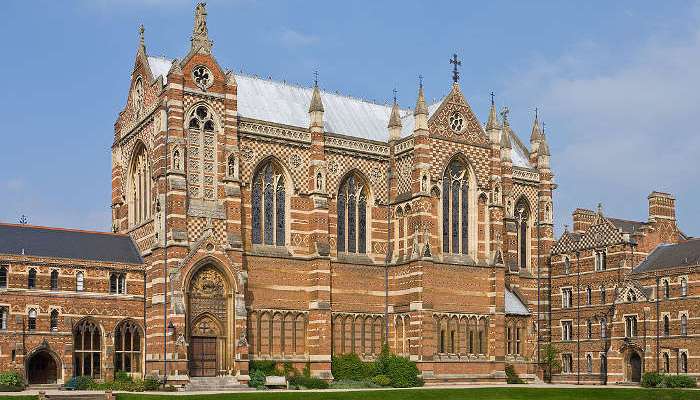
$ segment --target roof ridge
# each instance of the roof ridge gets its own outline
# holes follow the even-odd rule
[[[6,226],[24,228],[30,228],[46,230],[55,231],[63,231],[81,233],[97,234],[115,236],[126,237],[130,237],[130,235],[121,233],[108,232],[104,231],[96,231],[86,230],[74,228],[69,228],[53,227],[37,225],[25,224],[17,224],[0,222],[0,226]]]
[[[313,90],[313,86],[308,87],[297,83],[277,80],[272,78],[268,79],[246,72],[237,72],[233,71],[232,73],[237,76],[243,76],[252,79],[256,79],[264,82],[268,82],[300,89],[304,89]],[[383,104],[376,101],[354,96],[347,94],[338,93],[322,89],[319,87],[321,94],[326,94],[341,97],[366,103],[391,109],[393,105],[389,104]],[[411,112],[411,109],[399,107],[401,112]]]

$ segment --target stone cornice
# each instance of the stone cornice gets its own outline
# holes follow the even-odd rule
[[[389,156],[390,152],[388,144],[344,136],[342,136],[331,134],[327,134],[325,140],[325,146],[328,148],[333,148],[348,151],[353,151],[384,157]]]
[[[288,141],[302,143],[308,146],[311,142],[311,133],[307,130],[302,130],[273,124],[258,122],[251,120],[240,118],[238,126],[238,129],[241,134],[248,134],[254,136],[260,136],[277,139],[283,139]]]

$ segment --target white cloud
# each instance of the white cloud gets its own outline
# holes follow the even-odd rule
[[[556,60],[538,60],[510,84],[509,94],[518,104],[540,104],[551,131],[549,137],[553,151],[554,171],[560,184],[558,196],[558,225],[568,223],[570,212],[576,207],[591,207],[601,200],[608,212],[623,218],[645,219],[646,194],[655,189],[673,192],[678,199],[679,219],[682,227],[691,227],[689,234],[697,234],[700,218],[695,200],[700,193],[693,183],[700,181],[700,135],[697,118],[700,94],[700,30],[680,40],[656,37],[624,54],[616,55],[613,48],[590,43],[577,47]]]
[[[316,36],[308,34],[303,33],[292,29],[284,29],[279,35],[279,39],[282,44],[287,47],[293,48],[294,47],[302,47],[312,45],[318,43],[320,39]]]

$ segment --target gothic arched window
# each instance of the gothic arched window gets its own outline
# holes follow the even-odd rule
[[[0,288],[7,288],[8,286],[8,272],[6,267],[2,266],[1,268],[0,266]]]
[[[664,316],[663,321],[663,332],[664,336],[669,336],[670,334],[670,320],[669,316]]]
[[[341,184],[339,189],[337,201],[337,251],[340,253],[357,253],[362,254],[366,253],[367,237],[367,207],[369,191],[364,179],[358,173],[351,173]]]
[[[31,332],[32,331],[36,330],[37,313],[36,309],[30,309],[28,313],[28,328]]]
[[[680,279],[680,287],[681,291],[680,295],[683,297],[687,296],[688,292],[688,282],[687,278],[684,278],[684,277]]]
[[[76,291],[83,291],[84,289],[84,273],[82,272],[77,272],[76,277]]]
[[[141,337],[140,328],[133,321],[127,320],[118,325],[114,334],[114,351],[115,355],[114,362],[114,371],[137,372],[141,371]]]
[[[665,373],[669,373],[670,371],[670,358],[668,354],[669,353],[664,353],[663,356],[663,372]]]
[[[59,281],[58,279],[59,277],[59,273],[57,270],[53,270],[51,271],[50,280],[50,289],[54,291],[59,289]]]
[[[129,189],[129,214],[131,226],[137,225],[147,220],[151,214],[151,175],[147,152],[145,147],[141,144],[136,147],[131,161],[128,184]]]
[[[187,140],[188,144],[187,157],[187,178],[190,197],[199,199],[214,200],[216,192],[216,173],[217,169],[216,162],[216,135],[214,115],[210,109],[204,104],[200,104],[190,113],[187,125],[188,129]]]
[[[53,331],[57,331],[58,329],[58,320],[59,314],[58,310],[54,309],[53,309],[50,314],[50,330]]]
[[[228,158],[227,163],[227,174],[229,178],[235,178],[236,176],[236,162],[235,155],[231,154]]]
[[[682,336],[686,336],[687,334],[687,332],[688,318],[686,314],[683,314],[681,317],[680,328],[680,333]]]
[[[73,343],[74,353],[73,357],[74,363],[74,370],[73,372],[75,376],[90,376],[94,378],[99,378],[101,369],[101,333],[100,329],[95,323],[90,320],[84,320],[74,328],[73,337]]]
[[[286,195],[285,176],[280,166],[276,162],[270,161],[258,169],[253,179],[252,186],[252,244],[259,244],[285,246],[286,222]]]
[[[590,286],[587,286],[586,289],[586,303],[587,305],[591,305],[592,303],[592,290]]]
[[[27,284],[28,289],[32,289],[36,288],[36,284],[37,274],[36,269],[32,268],[29,271],[28,275]]]
[[[686,373],[688,372],[688,358],[687,353],[684,352],[680,354],[680,372],[685,374]]]
[[[663,283],[663,290],[664,290],[663,294],[665,299],[671,298],[670,297],[670,285],[668,280],[664,280]]]
[[[469,171],[465,163],[458,160],[453,160],[446,169],[443,176],[442,205],[442,220],[443,252],[454,254],[468,254],[469,250],[468,234],[469,232]]]
[[[517,236],[518,264],[519,268],[526,269],[529,265],[530,245],[529,247],[530,239],[530,224],[531,214],[529,205],[525,199],[521,199],[515,206],[514,215],[516,222]]]
[[[587,373],[591,374],[593,371],[593,362],[592,357],[589,353],[586,357],[586,367]]]

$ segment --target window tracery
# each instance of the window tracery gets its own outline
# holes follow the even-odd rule
[[[351,173],[340,185],[337,201],[337,251],[340,253],[352,253],[365,254],[367,241],[367,206],[369,190],[365,181],[358,173]]]
[[[73,333],[73,341],[74,355],[73,353],[74,368],[73,373],[77,376],[89,376],[95,378],[100,378],[101,366],[101,330],[92,320],[84,320],[76,326]]]
[[[286,242],[286,194],[285,177],[281,167],[275,162],[269,161],[259,169],[253,177],[252,188],[252,244],[259,244],[284,246]]]
[[[469,248],[468,236],[469,228],[469,172],[465,164],[458,160],[453,160],[447,167],[443,176],[442,205],[442,219],[443,253],[460,254],[468,254]]]
[[[188,123],[188,175],[189,193],[191,198],[202,198],[206,200],[214,200],[216,191],[216,160],[215,153],[216,133],[214,115],[206,105],[198,105],[190,115]]]
[[[141,371],[141,337],[140,328],[132,320],[127,320],[118,325],[114,334],[114,351],[115,355],[114,364],[114,370],[127,372],[129,373]]]
[[[137,148],[132,158],[132,162],[130,170],[129,184],[130,188],[129,193],[129,213],[131,225],[137,225],[147,220],[151,215],[151,175],[147,152],[145,147],[141,143]]]
[[[529,205],[525,199],[520,199],[515,207],[515,214],[518,245],[517,243],[518,255],[518,264],[519,268],[524,269],[528,268],[530,263],[530,238],[531,214]]]

